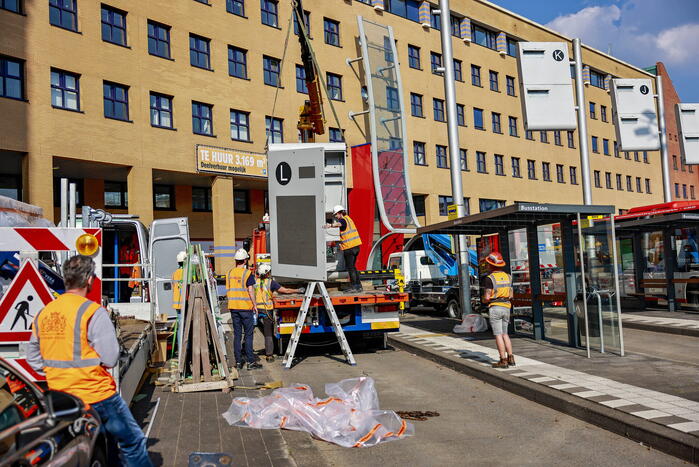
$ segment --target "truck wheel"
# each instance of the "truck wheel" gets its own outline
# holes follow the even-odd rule
[[[458,302],[455,298],[450,299],[445,307],[445,310],[448,317],[456,319],[462,319],[462,313]]]

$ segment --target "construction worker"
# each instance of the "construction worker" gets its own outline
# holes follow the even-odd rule
[[[125,265],[129,265],[138,263],[138,251],[135,245],[135,235],[132,235],[126,239],[124,239],[119,250],[119,264]],[[117,282],[119,283],[119,303],[126,303],[130,302],[131,297],[133,290],[131,283],[133,281],[122,280]],[[119,279],[132,279],[133,268],[132,266],[121,266],[119,269]]]
[[[263,366],[256,361],[253,351],[253,336],[255,319],[258,312],[254,288],[255,284],[255,275],[248,269],[247,264],[249,256],[246,250],[241,248],[237,250],[234,256],[236,266],[228,272],[226,282],[228,308],[231,313],[234,335],[234,352],[237,368],[242,369],[244,365],[242,353],[243,341],[243,333],[245,338],[245,358],[248,370],[258,369]]]
[[[177,255],[176,259],[178,264],[178,269],[175,270],[172,275],[173,285],[172,284],[173,296],[173,301],[172,308],[179,312],[181,309],[181,288],[183,276],[184,262],[186,260],[187,254],[185,251],[180,251]]]
[[[273,292],[286,294],[301,293],[305,292],[305,288],[292,289],[281,286],[278,282],[271,278],[271,265],[268,263],[260,263],[257,268],[258,280],[255,286],[257,308],[262,327],[265,340],[265,354],[267,362],[274,362],[274,357],[273,355],[274,347],[273,341],[274,335],[275,313],[273,299]]]
[[[353,220],[348,216],[345,208],[341,205],[336,205],[333,209],[333,217],[336,219],[330,224],[326,224],[324,228],[339,227],[340,231],[340,248],[343,254],[346,269],[348,273],[350,281],[350,287],[346,290],[349,292],[358,292],[363,290],[356,267],[356,260],[359,253],[362,242],[355,224]]]
[[[499,362],[493,364],[493,368],[505,368],[516,365],[512,349],[512,345],[507,330],[510,317],[511,303],[513,296],[512,277],[501,269],[507,265],[498,251],[492,251],[485,259],[490,271],[489,275],[485,278],[483,302],[488,305],[490,321],[500,358]]]
[[[107,369],[115,366],[119,359],[120,349],[115,330],[107,311],[98,304],[86,298],[95,280],[95,263],[89,256],[74,256],[65,262],[62,269],[66,292],[43,308],[33,320],[32,333],[27,350],[27,360],[34,370],[45,374],[49,389],[68,393],[81,399],[97,411],[107,436],[109,460],[107,465],[151,466],[146,447],[146,439],[125,402],[117,392],[115,382]]]

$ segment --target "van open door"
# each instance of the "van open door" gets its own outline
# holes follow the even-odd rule
[[[167,314],[171,316],[176,316],[176,311],[172,308],[173,300],[173,290],[172,276],[178,265],[176,260],[177,254],[181,251],[187,251],[190,243],[189,234],[188,219],[184,217],[154,220],[151,226],[149,255],[152,269],[152,279],[155,288],[154,301],[154,309],[156,314]]]

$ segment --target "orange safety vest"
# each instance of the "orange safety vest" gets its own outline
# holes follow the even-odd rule
[[[181,310],[181,283],[183,275],[183,268],[179,268],[173,272],[172,278],[174,282],[173,283],[173,301],[172,308],[177,310]]]
[[[343,218],[346,222],[346,226],[345,230],[340,230],[340,241],[341,239],[340,248],[342,250],[346,250],[351,248],[362,244],[362,242],[355,224],[352,219],[348,216],[344,216]]]
[[[494,293],[493,296],[488,304],[488,307],[496,306],[500,306],[508,308],[511,308],[510,296],[512,289],[512,280],[510,275],[501,271],[497,271],[492,273],[488,276],[493,284],[493,289]]]
[[[246,267],[234,267],[228,272],[226,284],[227,292],[227,300],[229,310],[253,310],[253,305],[246,284],[251,273]]]
[[[271,290],[271,278],[265,278],[258,281],[255,286],[256,300],[258,310],[273,310],[274,307],[272,291]]]
[[[100,364],[100,357],[88,342],[88,325],[95,312],[100,309],[100,305],[76,294],[67,293],[47,305],[35,318],[32,331],[38,339],[49,389],[66,392],[80,398],[87,404],[98,403],[116,394],[116,383],[105,367]]]

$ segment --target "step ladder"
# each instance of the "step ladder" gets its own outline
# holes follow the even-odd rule
[[[283,359],[283,366],[287,369],[291,368],[296,349],[300,339],[315,288],[318,287],[324,302],[326,312],[330,319],[336,336],[347,362],[351,365],[357,365],[351,350],[341,326],[333,305],[326,288],[324,282],[310,282],[304,294],[303,301],[296,320],[294,328]]]

